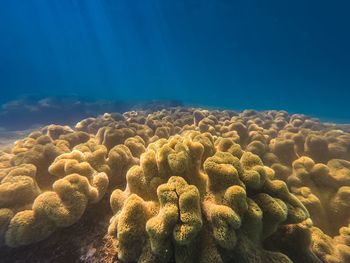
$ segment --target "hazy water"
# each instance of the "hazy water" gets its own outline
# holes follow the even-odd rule
[[[185,0],[170,1],[152,0],[1,0],[0,5],[0,104],[27,94],[38,94],[44,96],[77,94],[95,99],[139,100],[158,99],[176,99],[195,104],[238,109],[248,108],[263,109],[282,109],[314,115],[318,117],[344,121],[350,120],[349,108],[350,88],[350,1],[303,0],[281,1]]]

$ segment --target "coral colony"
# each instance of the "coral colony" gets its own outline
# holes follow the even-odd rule
[[[259,112],[251,110],[240,112],[175,107],[158,111],[133,111],[122,114],[110,114],[82,120],[74,127],[51,125],[33,132],[26,138],[16,141],[13,147],[0,152],[0,245],[10,247],[23,247],[43,240],[62,229],[77,223],[91,204],[100,202],[102,198],[110,198],[110,205],[113,215],[105,234],[110,237],[117,251],[117,258],[122,262],[239,262],[247,263],[268,262],[344,263],[350,260],[350,127],[327,124],[300,114],[289,115],[286,111],[269,111]]]

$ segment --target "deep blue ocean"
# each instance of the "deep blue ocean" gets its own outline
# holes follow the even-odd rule
[[[233,109],[282,109],[294,113],[304,113],[326,120],[350,123],[350,1],[300,0],[270,0],[266,1],[250,0],[241,1],[225,0],[180,0],[174,1],[158,0],[1,0],[0,8],[0,105],[19,100],[18,107],[22,106],[20,99],[27,96],[46,97],[76,96],[92,101],[101,99],[123,101],[176,100],[185,104]]]

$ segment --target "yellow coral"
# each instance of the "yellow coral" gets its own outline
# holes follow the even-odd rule
[[[210,229],[215,244],[223,249],[237,253],[237,240],[249,238],[249,246],[256,246],[260,258],[267,257],[274,261],[283,260],[290,263],[285,255],[266,251],[262,247],[262,241],[274,233],[282,224],[296,224],[308,218],[309,214],[301,202],[289,192],[285,183],[277,180],[272,181],[274,174],[273,170],[265,166],[258,156],[249,152],[244,152],[240,159],[227,152],[215,151],[214,145],[206,135],[188,132],[181,136],[173,136],[167,140],[161,139],[149,145],[145,152],[141,155],[140,164],[130,168],[127,174],[127,185],[124,192],[118,189],[113,192],[111,200],[111,205],[115,215],[110,226],[110,234],[116,237],[122,260],[127,262],[146,257],[145,250],[149,241],[151,253],[160,261],[169,261],[172,254],[177,262],[192,259],[198,251],[197,240]],[[201,243],[200,253],[205,253],[206,244],[221,258],[220,253],[210,243]],[[135,244],[136,237],[131,231],[131,224],[142,241]],[[135,210],[142,216],[142,220],[136,222]],[[204,158],[205,149],[214,155]],[[230,146],[221,148],[229,150]],[[146,228],[147,235],[142,232]],[[126,234],[119,235],[119,231]]]
[[[71,225],[78,221],[86,209],[88,202],[97,202],[102,198],[108,187],[108,177],[103,172],[94,176],[91,183],[87,178],[78,174],[72,174],[56,181],[53,185],[53,191],[44,192],[35,199],[31,210],[25,210],[16,214],[10,221],[6,234],[6,245],[13,247],[30,244],[44,239],[59,227],[66,227]]]
[[[26,245],[45,239],[59,228],[70,226],[79,220],[90,203],[98,202],[111,191],[110,201],[113,214],[109,231],[118,249],[118,256],[122,261],[159,262],[290,262],[289,257],[304,262],[349,262],[349,216],[350,136],[348,127],[324,123],[300,114],[289,115],[286,111],[262,111],[246,110],[242,112],[210,110],[190,108],[171,108],[157,111],[133,111],[122,114],[106,114],[80,121],[73,130],[68,126],[51,125],[33,132],[23,139],[17,141],[12,148],[0,154],[0,242],[10,246]],[[282,246],[294,239],[299,245]],[[340,229],[340,235],[333,238],[327,235],[335,236]]]

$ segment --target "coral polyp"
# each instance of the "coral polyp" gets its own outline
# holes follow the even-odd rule
[[[0,244],[6,251],[18,251],[29,246],[44,246],[43,240],[58,239],[65,229],[73,229],[81,224],[95,228],[98,221],[105,240],[98,247],[98,251],[105,251],[103,261],[117,257],[122,262],[235,262],[243,263],[268,262],[348,262],[350,255],[350,205],[350,127],[323,123],[316,119],[297,114],[291,115],[283,111],[259,111],[247,110],[242,112],[211,110],[178,107],[155,111],[134,111],[121,114],[105,114],[99,117],[82,120],[73,129],[67,126],[51,125],[33,132],[0,153]],[[99,211],[93,204],[104,206],[109,200],[110,204],[109,213]],[[96,256],[95,261],[101,261],[102,257]]]

